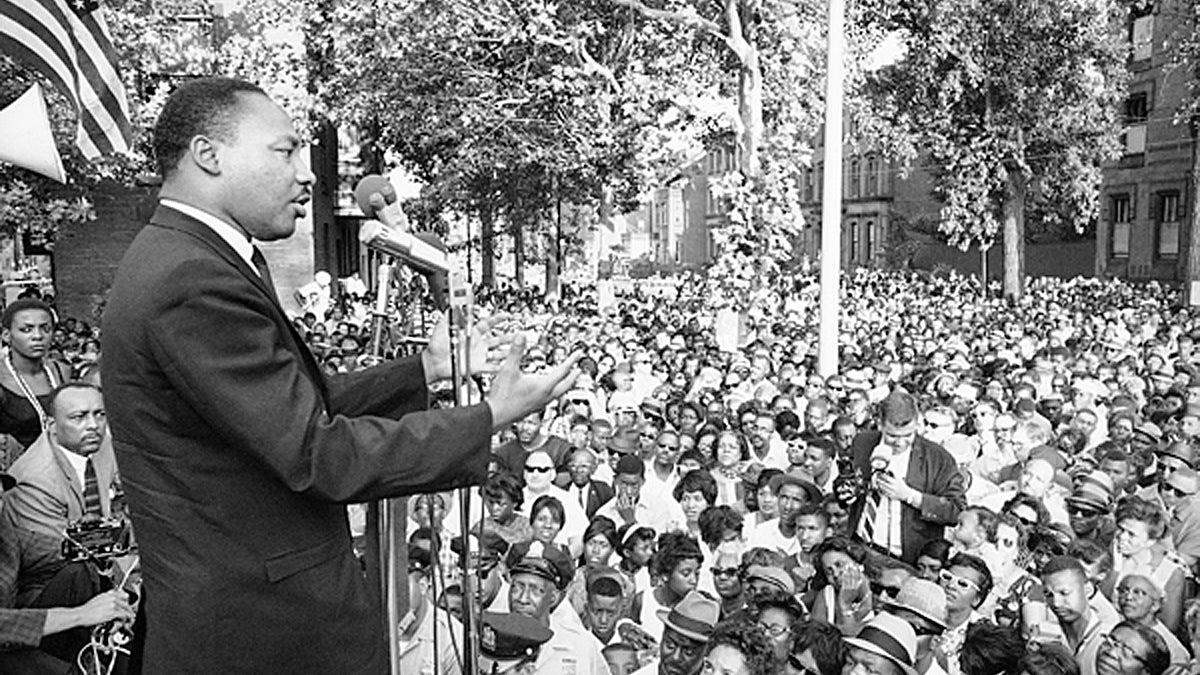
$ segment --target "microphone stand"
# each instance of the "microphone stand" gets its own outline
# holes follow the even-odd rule
[[[454,272],[449,277],[450,311],[449,333],[451,350],[451,371],[456,408],[476,403],[472,390],[473,383],[470,360],[473,325],[473,296],[471,288],[460,272]],[[478,652],[478,610],[475,590],[479,583],[478,579],[472,582],[470,564],[470,523],[471,487],[462,487],[459,492],[460,529],[463,543],[460,561],[462,569],[462,621],[463,632],[462,673],[473,674],[477,672]]]
[[[387,635],[390,675],[399,675],[399,657],[400,623],[410,610],[409,586],[407,577],[408,557],[407,545],[402,536],[397,541],[397,528],[401,533],[407,518],[407,502],[401,498],[372,501],[367,507],[366,570],[369,583],[379,590],[382,603],[382,617],[385,623],[383,634]],[[383,337],[388,316],[387,309],[392,267],[388,262],[380,261],[376,273],[377,292],[375,306],[372,313],[373,330],[371,352],[376,358],[383,355]]]

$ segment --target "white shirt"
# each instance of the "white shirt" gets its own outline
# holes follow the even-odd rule
[[[882,496],[876,516],[872,536],[873,543],[899,556],[902,552],[902,520],[901,513],[902,501]],[[900,453],[894,453],[891,458],[888,470],[893,476],[906,481],[912,452],[910,448]]]
[[[65,449],[56,444],[56,446],[65,457],[74,471],[76,476],[79,480],[79,484],[86,490],[86,469],[88,457],[83,456]]]
[[[249,238],[237,228],[212,214],[195,207],[170,199],[161,199],[160,204],[170,208],[195,219],[206,225],[225,241],[246,263],[257,274],[257,269],[252,260],[254,247]]]
[[[801,550],[797,537],[786,537],[780,529],[778,517],[764,522],[757,525],[749,537],[748,546],[752,548],[764,548],[777,551],[786,557],[798,554]]]

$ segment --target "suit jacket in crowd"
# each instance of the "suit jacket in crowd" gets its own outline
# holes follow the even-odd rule
[[[493,418],[486,404],[427,412],[428,394],[420,358],[402,359],[327,380],[278,303],[273,289],[210,226],[162,205],[125,253],[103,316],[102,373],[114,444],[142,557],[147,625],[144,666],[147,673],[386,673],[388,657],[383,621],[352,549],[345,504],[483,483]]]
[[[914,438],[906,480],[909,486],[925,494],[920,511],[906,504],[901,505],[902,560],[914,565],[920,549],[926,542],[943,537],[945,527],[956,523],[959,512],[965,505],[964,482],[953,457],[938,444],[918,436]],[[851,455],[856,466],[863,476],[870,476],[870,455],[883,438],[879,431],[867,431],[856,435],[851,447]],[[856,533],[866,500],[860,498],[851,509],[849,527],[851,533]]]
[[[61,539],[69,523],[80,520],[84,514],[84,485],[65,455],[67,451],[55,445],[44,432],[13,464],[7,472],[19,482],[16,487],[5,493],[6,509],[16,524],[20,527]],[[99,491],[101,515],[108,517],[112,515],[111,497],[117,482],[117,470],[111,440],[106,436],[99,449],[92,455]]]

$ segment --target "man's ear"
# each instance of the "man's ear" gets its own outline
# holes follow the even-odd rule
[[[203,135],[197,135],[192,138],[189,144],[189,150],[186,161],[190,161],[196,166],[209,175],[216,175],[220,173],[220,162],[216,143],[208,137]]]

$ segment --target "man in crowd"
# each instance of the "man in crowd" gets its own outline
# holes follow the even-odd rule
[[[658,533],[677,531],[686,528],[686,521],[679,503],[665,493],[645,489],[645,463],[633,454],[622,456],[617,463],[614,482],[615,497],[597,510],[596,515],[609,518],[620,527],[634,522],[652,527]]]
[[[882,432],[863,432],[855,439],[852,449],[855,466],[869,480],[871,488],[852,508],[850,524],[853,531],[874,548],[914,564],[919,551],[929,540],[941,538],[944,527],[956,522],[959,511],[965,504],[963,480],[954,460],[944,449],[917,436],[919,411],[916,402],[909,393],[896,389],[882,403]]]
[[[1114,625],[1101,620],[1089,604],[1088,599],[1095,589],[1079,562],[1073,558],[1062,556],[1049,560],[1042,570],[1042,579],[1047,607],[1053,612],[1063,631],[1065,644],[1075,656],[1082,675],[1096,675],[1096,654]]]
[[[580,624],[577,626],[553,619],[552,615],[565,597],[565,590],[573,575],[573,566],[565,552],[553,546],[543,547],[540,542],[533,542],[525,553],[511,569],[511,585],[509,591],[509,606],[512,612],[532,618],[553,631],[554,635],[542,648],[532,673],[536,675],[553,675],[569,672],[585,675],[609,675],[607,664],[602,655],[600,642]]]
[[[103,590],[96,571],[89,562],[66,563],[62,555],[61,535],[53,536],[15,526],[8,516],[4,500],[0,498],[0,673],[67,673],[95,627],[114,621],[126,624],[133,623],[134,611],[125,590]],[[16,481],[6,474],[0,474],[0,496],[14,487]]]
[[[596,457],[589,448],[579,448],[572,451],[569,461],[568,468],[571,478],[571,482],[567,489],[573,499],[582,506],[589,522],[600,507],[611,499],[614,494],[612,487],[607,483],[597,480],[593,478],[597,465]]]
[[[634,675],[699,675],[702,671],[706,644],[718,622],[720,607],[717,601],[696,591],[686,594],[671,610],[657,610],[665,629],[659,644],[658,659],[647,664],[637,671]]]
[[[19,485],[6,496],[9,513],[18,526],[62,540],[69,524],[87,517],[93,519],[113,516],[112,501],[118,482],[116,462],[107,435],[107,423],[103,397],[97,386],[80,382],[70,382],[59,386],[50,396],[49,410],[51,415],[45,431],[10,468],[9,472]]]
[[[424,672],[436,670],[447,675],[458,675],[462,671],[453,641],[462,634],[462,627],[447,611],[435,605],[432,595],[432,555],[426,549],[409,544],[408,552],[409,614],[401,620],[400,640],[397,652],[402,672]]]
[[[513,425],[516,436],[514,440],[493,449],[493,453],[501,457],[510,470],[519,475],[523,472],[526,459],[533,451],[541,451],[550,456],[556,468],[555,483],[565,484],[567,477],[567,464],[571,446],[565,439],[548,434],[543,430],[544,410],[537,410],[527,415]]]

